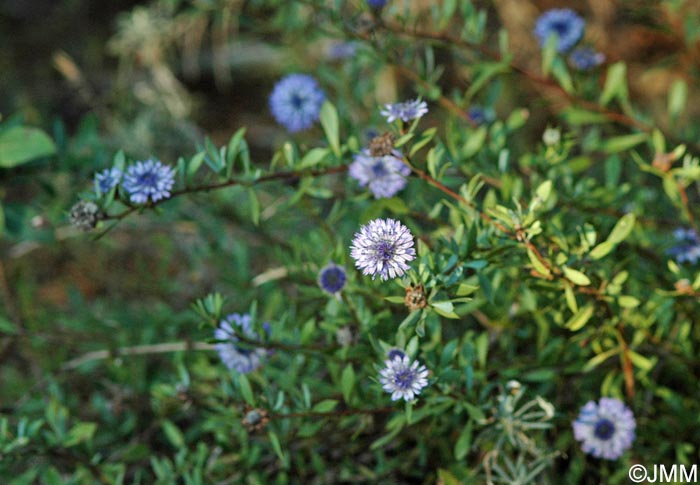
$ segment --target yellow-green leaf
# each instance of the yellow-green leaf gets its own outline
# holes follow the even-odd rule
[[[585,286],[590,285],[591,281],[585,274],[577,270],[570,268],[566,266],[563,266],[563,271],[566,277],[571,281],[576,284],[581,286]]]

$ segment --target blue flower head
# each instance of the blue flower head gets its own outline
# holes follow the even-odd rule
[[[391,393],[391,400],[395,401],[402,398],[406,401],[412,401],[428,384],[428,369],[417,361],[412,362],[408,356],[399,351],[391,351],[385,363],[385,368],[380,371],[380,381],[385,391]]]
[[[367,0],[367,4],[372,8],[376,9],[380,9],[382,8],[388,3],[387,0]]]
[[[320,270],[318,277],[318,283],[321,289],[327,293],[334,295],[338,294],[345,285],[347,278],[345,268],[344,268],[333,263],[330,263]]]
[[[369,186],[369,189],[376,199],[392,197],[406,186],[407,182],[407,177],[410,173],[410,168],[401,160],[402,154],[395,150],[390,154],[378,156],[372,156],[369,150],[365,149],[360,153],[356,155],[353,162],[349,167],[349,175],[353,178],[358,181],[361,187]]]
[[[416,253],[414,247],[413,237],[409,229],[400,222],[392,219],[376,219],[361,227],[360,232],[356,233],[351,248],[351,254],[357,268],[362,270],[364,275],[371,275],[373,279],[378,275],[384,280],[402,276],[409,268],[407,263],[415,259]]]
[[[353,41],[337,41],[332,43],[328,49],[327,54],[328,59],[334,61],[339,61],[354,57],[356,55],[359,44]]]
[[[411,120],[420,118],[428,112],[427,102],[418,99],[392,104],[385,104],[385,108],[380,111],[381,115],[385,117],[388,123],[391,123],[397,119],[407,122]]]
[[[489,110],[477,105],[473,105],[469,108],[467,113],[469,117],[475,124],[480,125],[492,122],[494,118],[494,114]]]
[[[115,167],[106,169],[96,174],[94,181],[97,194],[103,194],[108,192],[120,182],[123,173]]]
[[[303,74],[290,74],[276,83],[269,100],[270,109],[275,119],[290,132],[294,133],[308,129],[319,119],[321,107],[325,99],[325,94],[313,77]]]
[[[635,436],[636,421],[632,412],[623,402],[614,398],[601,398],[599,402],[590,401],[582,408],[578,417],[573,424],[574,436],[576,440],[581,442],[582,450],[587,453],[597,458],[603,458],[609,460],[616,460],[628,449],[632,446]]]
[[[681,264],[687,262],[693,265],[697,263],[700,258],[700,237],[694,229],[689,229],[677,228],[673,234],[678,244],[666,252],[668,254],[675,258],[677,262]]]
[[[537,20],[534,32],[538,39],[541,47],[544,47],[548,38],[553,34],[557,34],[558,40],[557,51],[561,53],[569,51],[582,37],[585,25],[585,21],[571,9],[552,9],[543,13]]]
[[[149,200],[153,202],[171,197],[170,191],[174,184],[175,169],[156,160],[149,159],[145,161],[139,161],[128,167],[122,184],[125,190],[129,193],[131,202],[139,204],[146,204]]]
[[[569,63],[575,68],[581,71],[588,71],[602,64],[605,60],[605,55],[596,51],[590,47],[584,46],[575,49],[569,56]]]
[[[240,335],[248,339],[257,341],[258,337],[252,327],[251,316],[248,314],[241,314],[233,313],[224,318],[221,322],[219,327],[215,331],[214,338],[222,342],[217,343],[215,347],[222,361],[227,368],[242,373],[248,373],[256,369],[261,365],[263,357],[268,353],[265,349],[258,347],[256,348],[244,347],[238,344],[239,339],[237,335]],[[263,327],[267,333],[269,328],[264,324]]]

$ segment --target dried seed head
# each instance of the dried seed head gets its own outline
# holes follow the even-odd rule
[[[81,200],[71,208],[69,216],[70,221],[73,226],[84,231],[88,231],[96,227],[96,225],[102,215],[98,206],[94,202]]]
[[[266,410],[259,408],[255,408],[247,411],[243,418],[241,422],[246,428],[249,432],[253,432],[262,430],[266,426],[269,421]]]
[[[383,135],[377,136],[370,141],[369,147],[370,155],[373,157],[380,157],[384,156],[391,155],[394,149],[394,143],[393,137],[390,133],[386,133]]]
[[[413,286],[415,285],[411,285],[406,288],[405,305],[408,307],[409,311],[413,311],[421,309],[427,306],[427,300],[425,292],[425,289],[423,285]]]

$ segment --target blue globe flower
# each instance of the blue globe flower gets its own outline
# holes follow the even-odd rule
[[[330,263],[320,270],[318,277],[318,283],[321,289],[327,293],[334,295],[338,294],[345,285],[347,277],[346,276],[346,272],[344,268],[333,263]]]
[[[410,268],[407,263],[415,259],[416,255],[413,238],[409,229],[397,220],[389,219],[376,219],[361,227],[360,232],[356,233],[351,248],[351,254],[357,268],[362,270],[364,275],[371,275],[373,280],[378,274],[384,280],[403,276]]]
[[[174,184],[175,169],[167,165],[163,165],[160,161],[150,159],[145,161],[139,161],[128,168],[124,176],[123,187],[129,193],[131,202],[139,204],[146,204],[149,200],[153,202],[170,197],[170,191]]]
[[[242,373],[248,373],[258,368],[262,363],[264,357],[268,354],[267,350],[261,347],[256,347],[250,348],[239,344],[239,335],[251,340],[257,340],[258,338],[252,326],[252,320],[250,314],[242,314],[235,313],[227,315],[220,323],[220,326],[215,330],[214,337],[220,342],[214,345],[222,361],[227,368]],[[263,327],[267,332],[269,327],[263,324]]]
[[[412,401],[428,384],[427,378],[429,373],[426,366],[422,365],[417,361],[411,362],[410,358],[398,350],[392,350],[389,354],[388,358],[385,362],[385,368],[380,371],[380,376],[379,380],[384,390],[391,394],[392,401],[403,399],[406,401]]]
[[[376,9],[380,9],[382,8],[388,3],[387,0],[367,0],[367,4],[372,8]]]
[[[585,21],[571,9],[552,9],[543,13],[537,20],[534,32],[538,39],[541,47],[545,46],[547,39],[555,33],[558,37],[557,51],[561,53],[569,51],[580,39],[584,33]]]
[[[95,184],[96,190],[99,194],[103,194],[108,192],[120,182],[122,175],[121,171],[115,167],[106,169],[99,173],[95,174]]]
[[[632,446],[635,436],[636,421],[632,412],[623,402],[614,398],[601,398],[599,402],[590,401],[582,408],[578,417],[573,424],[574,436],[576,440],[581,442],[582,450],[595,457],[611,460],[616,460],[628,449]]]
[[[401,159],[402,155],[398,151],[394,150],[391,154],[380,156],[372,156],[369,150],[365,149],[360,153],[356,155],[353,162],[349,168],[349,175],[353,178],[358,181],[361,187],[369,186],[370,190],[376,199],[392,197],[407,185],[407,178],[410,173],[410,169]]]
[[[279,81],[275,86],[269,100],[270,109],[277,122],[286,127],[288,131],[293,133],[305,130],[311,127],[319,118],[321,107],[325,99],[325,94],[313,77],[303,74],[290,74]]]
[[[569,63],[575,68],[582,71],[588,71],[602,64],[605,60],[605,55],[592,49],[591,47],[586,46],[584,47],[580,47],[574,50],[569,56]]]
[[[428,112],[427,102],[417,99],[391,104],[385,104],[385,108],[380,111],[381,115],[385,117],[388,123],[391,123],[397,119],[400,119],[405,122],[420,118]]]
[[[667,251],[667,254],[675,258],[678,263],[682,264],[686,262],[692,265],[696,264],[700,258],[700,235],[693,229],[689,229],[677,228],[673,234],[678,244]]]

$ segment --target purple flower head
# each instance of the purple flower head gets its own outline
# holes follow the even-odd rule
[[[325,99],[325,94],[313,77],[303,74],[291,74],[278,81],[274,87],[269,99],[270,108],[274,118],[290,132],[294,133],[308,129],[319,119],[321,107]]]
[[[346,272],[344,268],[333,263],[330,263],[320,270],[318,277],[318,283],[321,289],[327,293],[334,295],[340,292],[345,285],[347,279]]]
[[[492,111],[477,105],[472,105],[468,110],[467,114],[472,121],[478,125],[481,125],[492,122],[494,118],[494,115]]]
[[[372,8],[376,9],[380,9],[382,8],[388,3],[387,0],[367,0],[367,4]]]
[[[150,159],[145,161],[139,161],[128,167],[122,184],[124,188],[130,195],[131,202],[141,204],[147,203],[149,199],[153,202],[171,197],[170,191],[174,184],[175,169],[167,165],[163,165],[160,161]]]
[[[402,398],[406,401],[412,401],[428,384],[428,371],[424,365],[420,365],[418,361],[411,362],[408,356],[399,351],[394,351],[393,356],[390,351],[389,357],[385,362],[385,368],[380,371],[380,381],[385,391],[391,393],[391,400],[395,401]]]
[[[391,154],[382,156],[371,156],[370,151],[366,149],[356,155],[353,162],[349,168],[349,175],[359,182],[360,187],[368,186],[375,198],[392,197],[406,186],[407,182],[407,177],[410,173],[410,168],[401,160],[402,154],[395,150]]]
[[[258,347],[256,348],[244,347],[238,344],[239,339],[237,335],[241,335],[248,339],[257,340],[258,337],[252,327],[251,316],[248,314],[242,314],[233,313],[224,318],[220,323],[220,326],[215,330],[214,337],[222,342],[216,343],[215,347],[222,361],[227,368],[242,373],[248,373],[258,368],[261,364],[262,358],[266,356],[268,352],[264,348]],[[269,325],[262,324],[265,331],[269,333]]]
[[[571,9],[552,9],[543,13],[537,20],[534,32],[538,39],[541,47],[545,46],[547,39],[555,33],[558,37],[557,51],[561,53],[569,51],[582,37],[585,25],[585,21]]]
[[[351,254],[357,268],[362,270],[364,275],[372,275],[373,280],[378,274],[383,281],[402,276],[409,268],[407,263],[415,259],[415,253],[413,237],[409,229],[398,221],[391,219],[376,219],[361,227],[360,232],[356,233],[351,248]]]
[[[581,442],[582,451],[595,457],[611,460],[616,460],[628,449],[632,446],[635,436],[636,421],[632,412],[623,402],[614,398],[601,398],[598,405],[594,401],[590,401],[582,407],[579,416],[573,423],[574,436],[576,440]]]
[[[380,112],[381,115],[385,117],[388,123],[391,123],[397,119],[407,122],[411,120],[420,118],[428,112],[427,102],[416,99],[414,100],[391,104],[385,104],[384,108]]]
[[[569,63],[575,68],[581,71],[587,71],[593,69],[601,64],[605,61],[605,55],[596,51],[590,47],[584,46],[575,49],[569,56]]]
[[[666,252],[668,254],[675,258],[677,262],[681,264],[687,262],[693,265],[697,263],[700,258],[700,237],[694,229],[688,229],[678,228],[673,233],[674,237],[678,242],[678,244]]]
[[[333,61],[338,61],[347,59],[355,56],[358,48],[359,43],[352,41],[337,41],[332,43],[327,52],[327,58]]]
[[[108,192],[120,182],[123,173],[115,167],[112,168],[104,169],[103,171],[96,174],[94,180],[96,191],[99,194],[103,194]]]

